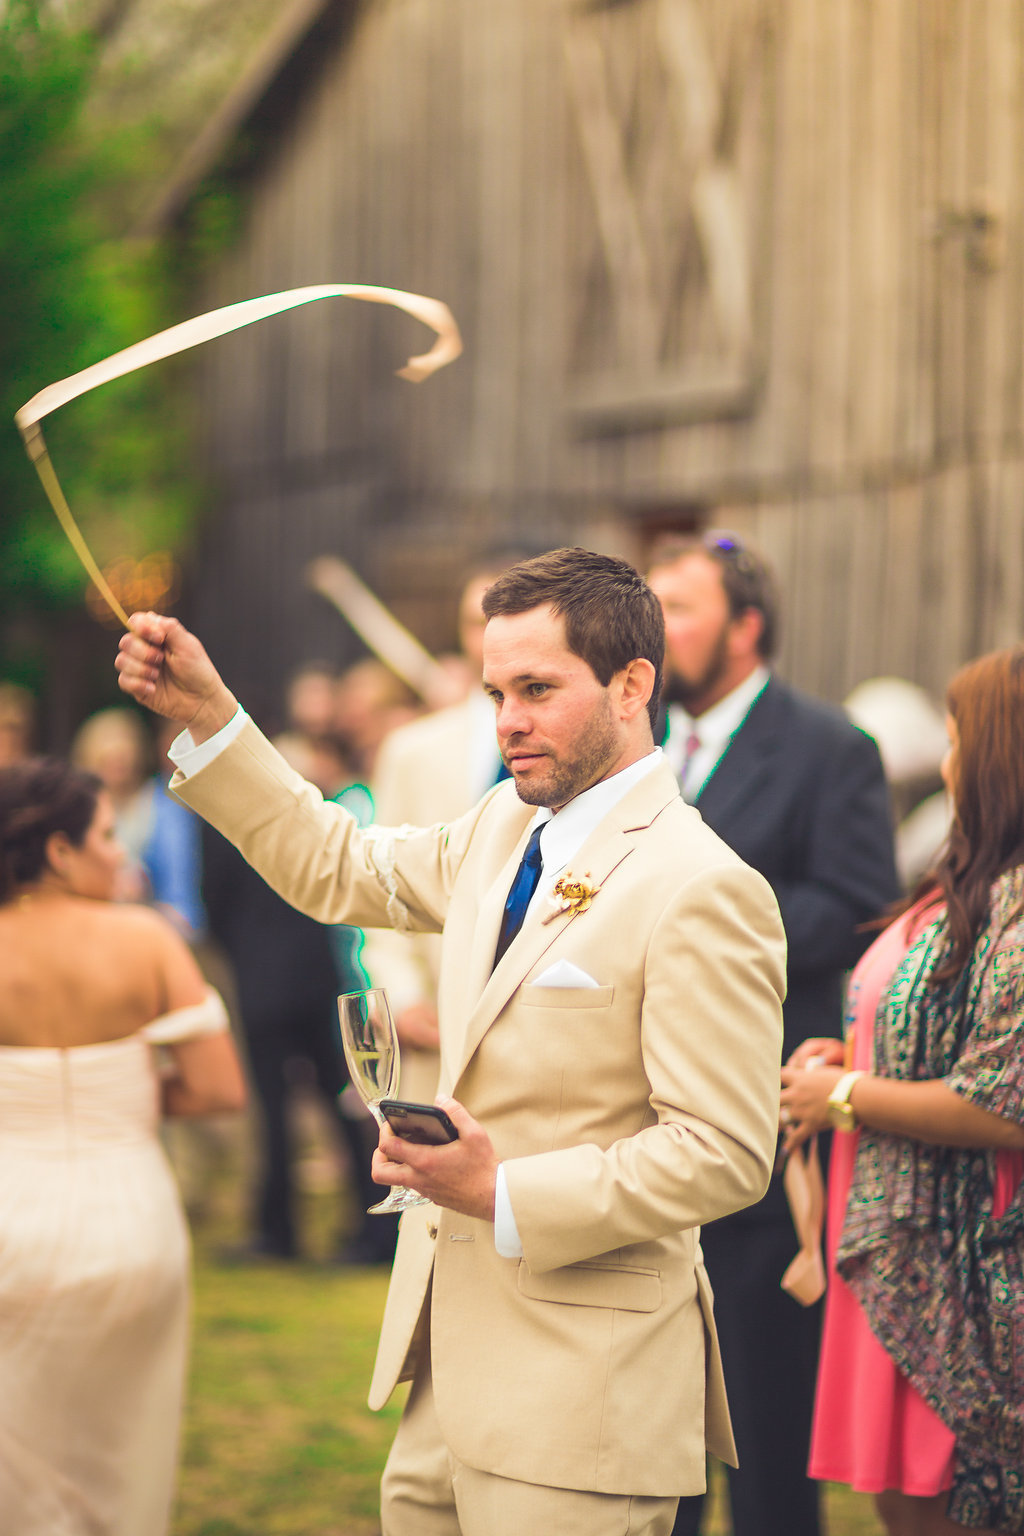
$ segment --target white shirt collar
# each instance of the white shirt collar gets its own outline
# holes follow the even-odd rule
[[[664,756],[660,748],[655,748],[652,752],[582,792],[555,814],[547,808],[539,808],[530,825],[532,829],[538,825],[544,826],[541,837],[542,872],[534,899],[547,893],[592,832],[632,787],[656,768]]]
[[[770,672],[761,664],[728,694],[698,717],[693,717],[680,705],[670,705],[668,713],[670,738],[684,743],[694,730],[699,736],[702,752],[706,752],[716,763],[769,681]]]

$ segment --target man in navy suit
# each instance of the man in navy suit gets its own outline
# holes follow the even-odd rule
[[[648,582],[662,602],[666,623],[666,717],[663,745],[688,801],[697,805],[706,823],[770,882],[778,900],[788,940],[788,993],[784,1010],[784,1060],[805,1037],[841,1034],[843,977],[872,938],[861,927],[898,895],[888,792],[876,744],[837,710],[796,691],[770,674],[778,610],[774,579],[763,559],[732,534],[710,533],[701,538],[665,540],[654,552]],[[803,1308],[780,1289],[780,1278],[795,1253],[796,1240],[779,1176],[762,1203],[703,1228],[702,1243],[712,1286],[740,1465],[729,1482],[734,1536],[819,1536],[818,1486],[806,1474],[821,1307]],[[701,1522],[702,1498],[681,1499],[673,1536],[695,1536]]]

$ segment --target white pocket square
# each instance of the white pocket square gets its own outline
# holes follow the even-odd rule
[[[552,965],[533,981],[532,985],[559,988],[597,988],[601,985],[581,968],[562,958]]]

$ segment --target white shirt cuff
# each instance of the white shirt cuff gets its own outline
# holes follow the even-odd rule
[[[499,1163],[496,1173],[494,1233],[496,1250],[500,1256],[512,1259],[521,1258],[524,1254],[511,1204],[503,1164]]]
[[[195,744],[188,729],[183,730],[173,741],[167,751],[167,756],[186,779],[212,762],[241,732],[248,718],[240,704],[234,715],[228,723],[204,742]]]

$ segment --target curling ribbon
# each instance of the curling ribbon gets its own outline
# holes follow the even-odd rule
[[[436,332],[438,337],[428,352],[411,357],[397,375],[417,383],[459,356],[463,347],[458,328],[448,307],[438,300],[385,287],[345,284],[308,286],[250,299],[203,314],[164,330],[41,390],[16,412],[15,421],[55,514],[88,574],[120,622],[128,628],[128,616],[103,577],[71,513],[50,460],[39,422],[54,410],[98,386],[183,351],[289,309],[330,297],[346,297],[392,305],[414,316]]]

